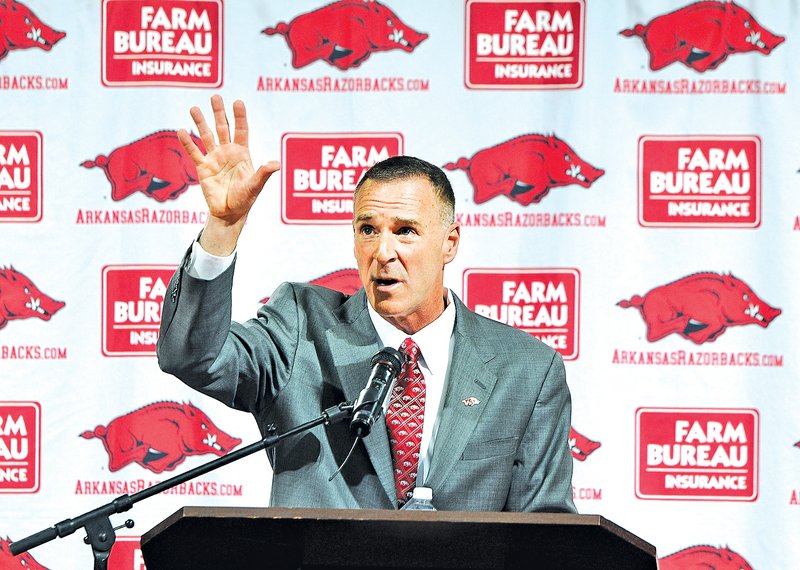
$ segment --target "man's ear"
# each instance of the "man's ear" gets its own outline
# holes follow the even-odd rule
[[[445,264],[451,262],[456,256],[460,240],[460,234],[461,224],[458,222],[454,222],[449,228],[443,246],[443,255]]]

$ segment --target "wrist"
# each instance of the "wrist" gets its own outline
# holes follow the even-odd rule
[[[198,241],[203,249],[208,253],[216,256],[223,257],[228,256],[234,252],[240,235],[245,222],[246,216],[235,222],[231,223],[220,218],[209,215],[208,219]]]

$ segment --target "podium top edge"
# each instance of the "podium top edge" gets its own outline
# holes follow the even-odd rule
[[[604,517],[596,514],[492,512],[438,511],[405,511],[354,509],[293,508],[279,507],[220,507],[184,506],[165,519],[142,536],[140,541],[144,544],[163,530],[183,519],[262,519],[285,520],[343,521],[428,522],[466,524],[482,523],[516,525],[538,525],[593,526],[598,527],[631,543],[643,551],[655,557],[656,547]]]

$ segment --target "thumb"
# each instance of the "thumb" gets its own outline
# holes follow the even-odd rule
[[[253,176],[253,185],[260,190],[261,190],[271,176],[281,168],[280,161],[272,160],[265,164],[260,166]]]
[[[279,170],[281,166],[280,162],[273,160],[259,167],[257,171],[251,176],[246,187],[246,199],[252,204],[256,199],[262,190],[267,181],[275,172]]]

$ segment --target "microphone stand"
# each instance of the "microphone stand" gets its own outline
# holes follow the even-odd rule
[[[348,418],[352,415],[354,406],[347,401],[324,410],[318,418],[295,427],[282,434],[274,434],[275,426],[269,426],[270,433],[258,442],[254,443],[166,480],[132,495],[124,494],[102,506],[87,512],[73,519],[67,519],[51,527],[10,544],[11,554],[15,556],[54,539],[64,537],[73,533],[81,528],[85,528],[87,535],[83,541],[91,545],[94,557],[94,570],[106,570],[108,558],[116,537],[114,531],[123,527],[131,528],[135,525],[129,518],[123,526],[113,527],[109,519],[110,515],[127,511],[136,503],[180,484],[259,451],[269,449],[287,437],[303,432],[322,424],[327,426]]]

